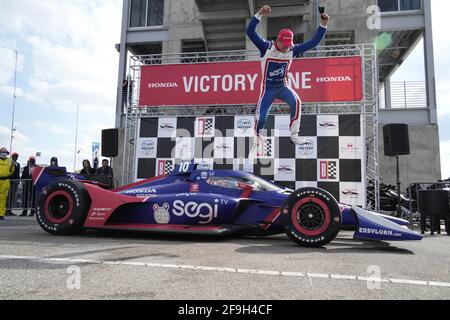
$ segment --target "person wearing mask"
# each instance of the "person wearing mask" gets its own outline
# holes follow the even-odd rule
[[[86,159],[87,160],[83,160],[83,168],[80,172],[81,176],[82,175],[88,176],[96,173],[95,169],[91,167],[90,161]]]
[[[0,150],[0,220],[4,220],[4,218],[6,211],[6,204],[9,192],[10,186],[10,178],[13,174],[15,169],[14,162],[11,158],[8,158],[9,153],[6,148],[2,147]]]
[[[23,182],[23,211],[21,216],[28,216],[27,210],[30,206],[31,210],[31,216],[33,216],[35,211],[35,196],[36,198],[34,186],[31,180],[32,178],[32,170],[36,165],[36,159],[34,156],[30,156],[26,166],[24,168],[21,177],[22,180],[27,180]]]
[[[10,188],[8,198],[8,202],[6,203],[11,204],[13,208],[16,204],[16,196],[20,178],[20,164],[18,163],[18,159],[19,155],[15,152],[11,153],[11,158],[14,162],[14,172],[12,176],[11,175]],[[13,214],[12,213],[11,210],[7,210],[5,215],[9,216]]]

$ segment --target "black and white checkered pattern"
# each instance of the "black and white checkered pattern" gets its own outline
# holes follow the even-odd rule
[[[259,175],[280,185],[294,189],[311,186],[323,188],[328,191],[338,200],[344,203],[359,205],[365,205],[364,174],[363,160],[365,149],[362,137],[361,115],[302,115],[300,134],[305,141],[302,145],[296,146],[290,141],[289,116],[283,115],[270,115],[267,121],[262,156],[252,163],[248,159],[248,154],[253,144],[253,116],[215,116],[168,118],[141,118],[136,155],[136,179],[143,179],[161,174],[168,174],[176,163],[187,160],[185,156],[190,156],[198,162],[202,161],[209,164],[214,169],[244,170]],[[152,158],[155,152],[157,157]]]

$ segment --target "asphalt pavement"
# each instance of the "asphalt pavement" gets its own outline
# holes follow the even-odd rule
[[[445,234],[432,236],[428,235],[420,242],[365,242],[351,240],[352,232],[342,231],[334,241],[323,248],[303,248],[290,241],[284,234],[265,238],[231,238],[223,239],[159,236],[145,234],[89,231],[79,236],[54,236],[42,231],[33,217],[7,217],[6,221],[0,221],[0,299],[234,299],[397,299],[450,299],[450,237]]]

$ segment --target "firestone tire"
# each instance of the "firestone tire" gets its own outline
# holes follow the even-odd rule
[[[90,206],[90,197],[82,182],[71,180],[62,180],[53,183],[43,190],[38,200],[36,216],[38,222],[42,229],[52,234],[59,235],[72,235],[84,232],[83,226]]]
[[[324,190],[316,188],[303,188],[295,191],[287,198],[282,207],[282,222],[285,232],[290,239],[302,246],[309,247],[320,247],[332,241],[337,235],[341,226],[341,212],[338,203],[331,194]]]

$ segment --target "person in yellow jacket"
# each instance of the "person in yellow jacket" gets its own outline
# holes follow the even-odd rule
[[[6,209],[6,203],[9,191],[10,185],[10,177],[14,172],[15,168],[13,160],[10,158],[8,158],[9,153],[6,148],[0,148],[0,220],[4,220]]]

